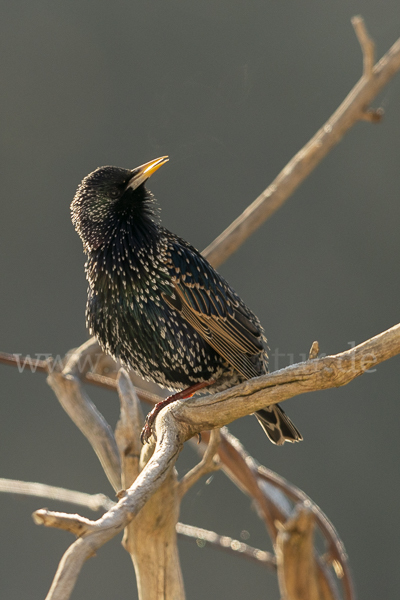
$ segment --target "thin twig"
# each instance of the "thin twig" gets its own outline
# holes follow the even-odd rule
[[[104,494],[90,494],[34,482],[26,482],[24,481],[0,478],[0,492],[7,493],[39,497],[57,501],[66,502],[77,505],[84,506],[94,511],[104,510],[108,510],[116,504]]]
[[[34,482],[29,482],[0,478],[0,493],[8,493],[34,497],[38,497],[61,502],[66,502],[84,507],[93,511],[108,510],[117,504],[104,494],[90,494]],[[237,556],[253,560],[257,563],[276,570],[276,560],[271,553],[254,548],[244,543],[202,528],[195,527],[179,522],[176,527],[177,535],[182,539],[206,541],[209,545],[229,553],[233,553]],[[43,508],[38,514],[41,525],[47,517],[43,518]],[[59,527],[74,532],[71,528]],[[67,514],[69,523],[71,515]],[[64,513],[54,513],[59,515]]]
[[[187,492],[200,478],[209,473],[220,469],[221,465],[219,460],[216,456],[221,439],[220,430],[216,429],[211,431],[210,438],[205,452],[201,461],[186,474],[179,483],[178,492],[181,499]]]
[[[200,528],[178,523],[177,528],[178,534],[186,539],[195,539],[199,547],[203,547],[207,544],[225,552],[246,558],[263,565],[271,570],[276,571],[277,565],[275,556],[272,553],[255,548],[240,541],[227,536],[222,536],[214,532]]]
[[[351,21],[361,47],[363,55],[363,75],[367,80],[371,80],[373,76],[373,68],[375,61],[375,45],[368,33],[363,19],[360,15],[352,17]]]
[[[5,353],[7,352],[0,352],[0,364],[4,364],[10,366],[15,367],[22,371],[28,369],[33,373],[39,372],[49,374],[49,360],[33,359],[28,355]],[[114,391],[117,389],[117,384],[116,379],[117,378],[90,371],[80,376],[80,380],[84,383],[90,384],[107,390]],[[155,404],[162,399],[160,396],[143,389],[134,386],[134,389],[140,400],[150,404]],[[51,362],[52,356],[48,354],[50,361],[50,373],[51,371]],[[91,338],[89,341],[95,341],[95,338]],[[103,354],[102,356],[107,356]]]

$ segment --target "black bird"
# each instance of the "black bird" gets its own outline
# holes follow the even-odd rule
[[[260,322],[229,285],[193,246],[160,225],[155,198],[145,186],[147,179],[169,159],[163,156],[132,170],[108,166],[98,168],[82,180],[71,205],[72,221],[82,240],[87,257],[86,273],[89,284],[86,319],[90,333],[96,336],[105,352],[126,364],[146,380],[155,382],[168,389],[183,390],[156,406],[148,417],[141,440],[147,441],[151,434],[151,426],[158,411],[173,399],[189,397],[204,387],[210,392],[220,391],[267,372],[267,355],[263,345],[264,335]],[[276,404],[254,413],[271,441],[277,445],[302,440],[302,436],[281,408]]]

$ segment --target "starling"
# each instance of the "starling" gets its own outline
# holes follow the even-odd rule
[[[169,159],[162,156],[132,170],[109,166],[100,167],[84,178],[78,188],[71,206],[72,221],[82,240],[87,257],[86,274],[89,283],[86,320],[90,333],[96,336],[104,351],[125,364],[146,380],[154,382],[168,389],[180,391],[157,405],[148,417],[142,435],[142,441],[148,441],[155,416],[164,405],[178,398],[188,398],[203,388],[212,393],[220,391],[267,372],[267,355],[263,345],[265,339],[260,321],[230,286],[195,248],[160,224],[157,205],[153,195],[145,186],[147,179]],[[302,436],[281,408],[276,404],[255,412],[256,416],[268,437],[275,445],[302,440]]]

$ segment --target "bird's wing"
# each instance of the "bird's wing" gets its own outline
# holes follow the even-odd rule
[[[247,379],[260,375],[251,358],[264,351],[262,343],[262,329],[258,320],[243,303],[229,285],[194,248],[182,240],[178,238],[170,244],[170,250],[167,254],[167,264],[174,288],[174,295],[163,295],[165,301],[183,316],[210,346]]]

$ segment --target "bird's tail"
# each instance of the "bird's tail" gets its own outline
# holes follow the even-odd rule
[[[261,426],[267,435],[271,442],[277,445],[283,445],[287,441],[292,443],[303,440],[302,436],[295,426],[283,410],[278,404],[274,404],[267,407],[254,413]]]

